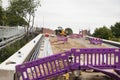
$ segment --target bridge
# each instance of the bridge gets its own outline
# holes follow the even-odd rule
[[[15,80],[47,80],[50,78],[61,75],[66,73],[73,72],[77,70],[89,70],[91,69],[96,71],[101,72],[111,77],[116,80],[120,80],[119,73],[120,75],[120,68],[119,70],[120,64],[120,49],[116,47],[112,48],[106,48],[102,46],[98,46],[102,48],[100,48],[95,44],[90,44],[89,43],[90,47],[94,45],[94,48],[73,48],[63,52],[61,51],[60,51],[55,54],[54,53],[56,52],[53,52],[50,46],[49,38],[43,37],[45,36],[41,34],[39,35],[27,44],[22,48],[16,52],[16,53],[1,64],[0,65],[0,77],[2,76],[1,80],[5,80],[8,78],[3,77],[5,72],[6,76],[9,76],[9,80],[13,80],[13,74]],[[77,39],[74,38],[70,40],[76,41],[74,42],[82,40],[83,42],[80,44],[86,44],[88,43],[84,43],[86,38],[87,39],[92,38],[88,36],[84,37],[83,36],[81,37],[76,37]],[[67,44],[69,44],[69,40],[68,39],[61,37],[63,38],[58,40],[60,41],[60,40],[64,41],[65,39],[65,43],[63,43],[63,46]],[[114,44],[114,42],[110,42],[113,44]],[[73,37],[68,37],[71,38]],[[68,42],[66,41],[67,40],[68,40]],[[83,41],[82,39],[83,37]],[[115,44],[117,44],[116,42]],[[61,45],[60,43],[59,45]],[[87,45],[86,47],[88,47]]]

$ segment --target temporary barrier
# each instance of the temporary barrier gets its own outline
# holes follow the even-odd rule
[[[112,77],[114,80],[120,80],[120,76],[113,72],[107,71],[106,70],[103,70],[99,68],[93,67],[91,66],[88,67],[96,71],[101,72],[107,75]],[[118,72],[118,70],[116,70]],[[118,74],[120,74],[119,72]],[[120,72],[120,71],[119,71]]]
[[[81,34],[72,34],[68,37],[73,39],[76,38],[82,38],[84,36]]]
[[[63,36],[57,36],[57,41],[63,41],[63,43],[67,42],[68,40],[68,38]]]
[[[70,56],[70,53],[68,52],[64,52],[66,53],[61,53],[56,55],[50,56],[45,58],[30,62],[26,63],[25,63],[21,65],[16,66],[16,70],[18,75],[19,80],[42,80],[55,76],[66,73],[70,71],[69,68],[68,56]]]
[[[104,73],[114,77],[116,75],[108,72],[102,71],[102,69],[111,69],[120,68],[120,49],[112,48],[82,48],[80,49],[71,49],[71,51],[66,51],[68,52],[61,53],[47,57],[30,62],[26,63],[16,66],[16,72],[18,76],[19,80],[45,80],[51,77],[53,77],[59,75],[64,74],[72,70],[72,71],[75,70],[89,69],[92,68],[97,70],[96,68],[96,67],[99,68],[98,71],[100,71]],[[119,77],[116,78],[116,80],[120,79]],[[119,73],[119,70],[117,70],[117,73]],[[90,67],[91,66],[93,67]]]
[[[102,39],[98,38],[90,38],[89,40],[91,44],[102,44]]]
[[[72,66],[71,64],[71,68],[74,69],[79,69],[77,68],[86,69],[90,68],[87,66],[89,65],[99,68],[109,69],[117,67],[119,67],[120,63],[120,59],[119,61],[120,57],[119,58],[120,54],[120,50],[119,49],[111,48],[86,48],[88,49],[84,48],[82,49],[72,49],[71,52],[74,59],[73,58],[73,63],[71,63],[75,65]]]

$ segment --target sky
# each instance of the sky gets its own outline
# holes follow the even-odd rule
[[[110,26],[115,24],[116,22],[120,22],[120,0],[41,0],[41,7],[38,7],[36,13],[35,22],[35,26],[40,27],[46,27],[52,29],[57,29],[58,26],[60,26],[64,28],[64,29],[68,27],[72,28],[74,32],[75,33],[79,33],[79,30],[88,29],[93,33],[93,31],[97,28],[101,27],[105,25],[105,26],[110,27]],[[7,5],[8,0],[3,0],[3,1],[4,6],[8,6]]]

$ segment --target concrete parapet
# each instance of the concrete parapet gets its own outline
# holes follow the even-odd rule
[[[44,35],[41,34],[39,35],[32,40],[23,47],[20,49],[6,60],[2,63],[0,65],[0,80],[14,80],[15,66],[19,64],[21,64],[27,60],[28,60],[28,56],[29,58],[30,56],[34,50],[36,46],[42,37]]]

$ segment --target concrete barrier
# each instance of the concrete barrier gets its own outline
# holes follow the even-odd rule
[[[104,39],[101,39],[103,43],[105,43],[118,47],[120,47],[120,42],[113,41]],[[87,39],[93,38],[95,37],[88,36],[84,37]]]
[[[118,47],[120,47],[120,42],[113,41],[109,40],[102,39],[104,43],[105,43]]]
[[[28,56],[30,56],[33,51],[34,48],[35,50],[35,47],[38,43],[40,39],[41,39],[43,35],[41,34],[39,35],[32,40],[19,50],[6,60],[2,63],[0,65],[0,80],[14,80],[15,67],[16,65],[24,63],[27,59],[28,61]]]

